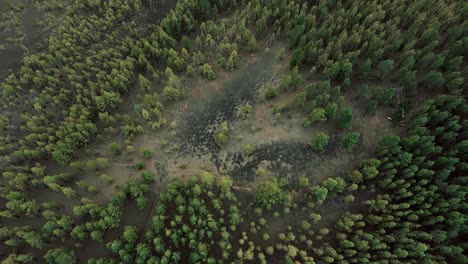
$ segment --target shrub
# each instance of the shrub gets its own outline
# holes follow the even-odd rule
[[[114,182],[114,178],[105,174],[104,174],[100,176],[101,180],[105,182],[106,183],[110,184]]]
[[[141,170],[145,168],[146,167],[145,163],[138,161],[134,162],[134,163],[133,167],[139,170]]]
[[[353,117],[352,110],[349,108],[345,108],[341,114],[339,122],[339,127],[342,129],[347,129],[351,126],[351,122]]]
[[[224,145],[227,141],[228,137],[227,138],[227,134],[229,130],[227,122],[226,121],[222,123],[221,123],[215,135],[215,141],[218,146]]]
[[[326,147],[328,144],[329,140],[329,136],[323,132],[320,132],[314,139],[311,144],[312,148],[315,150],[319,151],[323,151]]]
[[[265,90],[263,94],[263,97],[266,99],[271,99],[277,96],[278,94],[278,89],[274,86],[268,86]]]
[[[248,155],[252,153],[254,149],[254,147],[252,145],[248,144],[247,144],[243,146],[243,150],[246,155]]]
[[[153,183],[155,180],[155,174],[153,172],[149,171],[144,171],[141,173],[141,177],[142,177],[144,182],[147,183]]]
[[[121,153],[121,147],[118,143],[114,142],[113,142],[108,145],[108,146],[111,151],[116,155],[122,154]]]
[[[153,152],[147,149],[143,148],[142,147],[141,152],[142,154],[145,159],[149,159],[151,158],[153,153],[151,153]]]
[[[352,132],[344,135],[342,139],[342,143],[343,147],[347,149],[351,149],[359,142],[360,134],[361,133],[356,132]]]
[[[214,72],[209,64],[205,64],[201,67],[200,72],[200,74],[205,77],[211,80],[215,79],[216,77],[216,76],[215,72]]]

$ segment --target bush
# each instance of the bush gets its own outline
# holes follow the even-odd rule
[[[302,176],[300,177],[299,177],[298,181],[298,185],[303,188],[308,187],[309,185],[309,181],[307,177]]]
[[[96,168],[97,170],[101,170],[109,167],[109,163],[107,158],[97,158],[96,161]]]
[[[351,122],[353,117],[352,110],[349,108],[345,108],[341,114],[339,123],[339,127],[342,129],[347,129],[351,126]]]
[[[370,100],[367,105],[367,111],[369,114],[374,115],[376,114],[377,105],[377,101],[375,100]]]
[[[359,142],[360,134],[361,133],[356,132],[352,132],[344,135],[342,139],[342,144],[345,149],[351,149]]]
[[[245,120],[249,118],[252,111],[252,106],[249,104],[245,104],[247,105],[242,106],[240,110],[240,116]]]
[[[217,132],[214,139],[217,145],[219,146],[224,145],[227,141],[228,137],[227,134],[229,130],[229,128],[227,123],[226,121],[222,123],[221,123],[217,130]]]
[[[114,142],[113,142],[108,145],[108,146],[111,151],[116,155],[122,154],[121,153],[121,147],[118,143]]]
[[[276,178],[267,181],[259,185],[256,192],[255,196],[255,200],[258,205],[263,208],[269,209],[273,206],[280,203],[284,204],[288,204],[290,200],[289,195],[282,190]]]
[[[127,145],[126,148],[126,152],[129,153],[133,153],[134,151],[134,147],[130,145]]]
[[[314,139],[311,143],[312,148],[315,150],[319,151],[323,151],[326,147],[328,144],[329,140],[329,136],[323,132],[320,132]]]
[[[200,74],[205,77],[211,80],[215,79],[216,77],[216,76],[215,72],[214,72],[209,64],[205,64],[201,67],[200,72]]]
[[[105,174],[104,174],[100,176],[101,180],[105,182],[106,183],[110,184],[114,182],[114,178]]]
[[[155,180],[155,174],[153,172],[149,171],[143,171],[141,174],[141,176],[144,182],[150,184],[148,183],[153,183]]]
[[[146,167],[145,163],[138,161],[134,162],[134,163],[133,167],[139,170],[141,170],[145,168]]]
[[[248,144],[247,144],[243,146],[243,150],[246,155],[248,155],[252,153],[254,149],[254,147],[252,145]]]
[[[153,153],[151,153],[153,152],[147,149],[143,148],[142,147],[141,152],[142,154],[145,159],[149,159],[151,158]]]
[[[176,101],[182,99],[183,99],[184,95],[178,89],[167,86],[168,87],[165,87],[162,94],[165,99],[169,101]]]
[[[263,97],[266,99],[271,99],[277,96],[278,94],[278,89],[274,86],[268,86],[265,90],[263,94]]]
[[[349,202],[353,202],[355,199],[356,198],[352,195],[348,195],[344,197],[343,200],[343,201],[347,203]]]

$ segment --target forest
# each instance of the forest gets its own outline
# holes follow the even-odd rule
[[[455,0],[91,0],[0,0],[0,264],[33,263],[60,264],[144,264],[222,264],[425,263],[468,264],[468,205],[465,199],[468,188],[468,1]]]

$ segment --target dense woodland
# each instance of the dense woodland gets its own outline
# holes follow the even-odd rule
[[[354,1],[210,0],[149,1],[139,0],[38,0],[34,1],[4,1],[0,15],[0,53],[20,44],[25,54],[0,80],[0,259],[2,264],[13,263],[302,263],[467,263],[467,206],[465,199],[468,183],[468,105],[467,100],[468,2],[459,0],[358,0]],[[366,140],[356,119],[358,115],[370,120],[384,115],[384,122],[401,130],[399,135],[380,135],[375,148],[350,169],[326,178],[307,174],[283,175],[266,166],[257,168],[252,174],[254,185],[239,181],[228,171],[202,169],[188,171],[189,177],[170,175],[167,183],[156,168],[159,155],[173,155],[164,149],[133,147],[139,138],[157,137],[161,133],[169,133],[175,147],[179,125],[167,111],[192,98],[195,83],[213,83],[242,70],[250,57],[275,56],[286,69],[276,82],[264,85],[256,92],[255,101],[239,106],[237,118],[249,126],[258,104],[271,104],[270,114],[283,122],[292,116],[299,117],[298,129],[315,132],[302,140],[314,155],[327,155],[331,150],[354,155]],[[47,32],[37,47],[28,47],[22,41],[19,16],[26,5],[40,15],[39,24]],[[234,121],[225,119],[208,128],[213,149],[221,151],[234,141],[231,137]],[[121,157],[132,157],[127,167],[134,175],[123,181],[110,173]],[[257,148],[254,144],[243,145],[241,156],[251,157]],[[147,212],[148,217],[131,222],[131,210]],[[99,144],[104,145],[105,152],[92,151]],[[275,103],[289,97],[288,103]]]

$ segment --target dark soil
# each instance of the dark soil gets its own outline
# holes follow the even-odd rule
[[[218,155],[220,149],[214,140],[214,133],[213,126],[224,121],[233,122],[236,117],[239,105],[254,101],[259,88],[271,77],[275,58],[273,55],[262,57],[257,63],[248,65],[248,67],[242,70],[242,74],[224,83],[223,88],[220,92],[205,100],[200,101],[192,106],[192,110],[182,117],[182,124],[181,128],[178,132],[182,155],[192,154],[193,155],[212,154],[213,161],[217,164],[218,168],[221,164]]]

